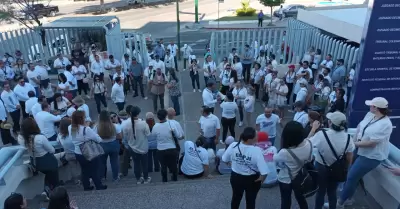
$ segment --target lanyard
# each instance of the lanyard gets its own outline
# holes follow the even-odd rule
[[[374,121],[374,117],[363,129],[361,139],[363,137],[367,128],[371,125],[377,122],[387,116],[383,116]]]

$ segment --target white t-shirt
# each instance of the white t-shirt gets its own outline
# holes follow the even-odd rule
[[[315,160],[320,164],[329,166],[336,162],[337,160],[332,151],[322,131],[318,131],[314,136],[309,139],[318,152],[315,155]],[[348,138],[348,134],[344,131],[335,131],[329,128],[326,133],[336,153],[339,157],[347,153],[353,152],[355,148],[354,142],[351,136],[349,142],[347,149],[345,150]],[[326,163],[325,165],[322,159],[321,156],[322,155]]]
[[[35,82],[34,82],[33,78],[38,79],[39,74],[38,73],[36,70],[28,70],[27,73],[28,82],[34,87],[38,87],[40,85],[38,84]]]
[[[173,131],[175,135],[178,139],[182,137],[180,132],[178,131],[177,127],[174,126],[174,123],[169,123],[167,120],[166,122],[160,123],[156,123],[153,128],[152,130],[152,134],[156,135],[157,141],[157,149],[160,150],[174,149],[176,147],[171,131]]]
[[[32,116],[36,117],[34,116],[41,111],[42,111],[41,104],[39,103],[35,103],[37,104],[34,104],[31,110]]]
[[[25,103],[25,111],[27,114],[31,114],[32,112],[32,108],[37,102],[38,104],[38,98],[36,97],[32,97],[28,99]]]
[[[308,121],[308,114],[304,111],[301,112],[296,112],[294,116],[294,119],[293,120],[298,122],[302,124],[304,128],[307,125]]]
[[[305,102],[307,95],[308,91],[307,93],[307,88],[303,87],[304,88],[300,88],[300,89],[297,93],[295,102],[296,102],[300,101]]]
[[[208,165],[209,163],[208,154],[207,150],[202,147],[196,147],[196,145],[191,141],[186,141],[184,144],[184,151],[185,153],[181,167],[182,172],[187,175],[196,175],[201,173],[205,171],[203,165]]]
[[[323,60],[321,63],[321,65],[324,65],[328,68],[332,70],[332,68],[334,64],[332,60],[326,61],[328,60]]]
[[[347,85],[348,87],[352,87],[353,83],[353,81],[355,74],[355,70],[353,69],[351,69],[349,73],[349,80],[347,81]]]
[[[210,114],[210,115],[206,117],[202,116],[200,117],[199,122],[201,129],[203,132],[203,136],[207,138],[210,138],[216,136],[216,130],[221,128],[220,126],[220,122],[218,118],[218,117],[213,114]]]
[[[367,116],[360,122],[359,126],[359,130],[360,130],[358,134],[357,139],[361,139],[363,141],[372,141],[377,142],[376,147],[359,147],[357,155],[363,156],[370,159],[380,160],[384,160],[388,158],[389,154],[389,150],[390,144],[389,140],[393,130],[393,126],[391,121],[389,117],[385,117],[379,120],[379,118],[375,118],[371,113],[367,113]],[[365,127],[368,125],[367,129]],[[364,136],[363,134],[364,131]]]
[[[54,123],[59,121],[61,120],[61,116],[56,116],[50,113],[45,111],[40,111],[42,112],[37,113],[34,118],[37,123],[39,128],[40,128],[42,134],[49,138],[55,135],[56,133]]]
[[[256,171],[260,172],[261,175],[265,175],[270,172],[264,159],[261,148],[252,145],[248,145],[241,143],[233,142],[228,148],[225,152],[222,157],[222,161],[226,163],[231,162],[232,167],[232,171],[238,174],[247,176],[256,174]]]
[[[236,112],[238,112],[238,106],[236,102],[222,102],[220,105],[220,106],[222,110],[222,117],[229,119],[235,118],[236,116]]]
[[[73,74],[71,73],[73,72],[65,71],[64,70],[64,75],[66,76],[69,88],[69,90],[76,90],[78,88],[77,84],[77,80]],[[72,84],[72,85],[68,83],[71,82]]]
[[[271,137],[275,137],[276,135],[277,124],[280,122],[279,116],[275,114],[270,114],[272,115],[268,118],[264,115],[266,114],[262,114],[258,116],[256,120],[256,124],[260,126],[260,131],[268,133],[268,136]]]

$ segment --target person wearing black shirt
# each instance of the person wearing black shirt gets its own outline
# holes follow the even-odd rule
[[[336,91],[336,99],[332,105],[329,111],[330,112],[340,111],[340,112],[344,113],[345,107],[345,103],[344,98],[345,92],[342,88],[338,88]]]

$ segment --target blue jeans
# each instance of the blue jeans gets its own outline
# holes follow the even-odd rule
[[[116,180],[118,179],[119,169],[119,154],[120,146],[119,141],[115,140],[113,141],[100,143],[104,151],[104,155],[102,157],[102,161],[101,165],[103,173],[99,174],[105,178],[106,176],[107,165],[107,161],[108,157],[110,158],[110,162],[112,171],[113,179]]]
[[[171,96],[171,98],[173,105],[174,110],[175,108],[176,116],[180,115],[180,107],[179,100],[179,96]]]
[[[340,200],[342,204],[353,196],[362,177],[377,167],[381,162],[382,161],[367,158],[359,155],[351,167],[348,173],[346,182],[344,185],[343,190],[340,195]]]
[[[330,180],[329,179],[326,166],[316,162],[315,165],[318,172],[318,182],[319,188],[316,195],[315,202],[315,209],[322,209],[324,202],[325,195],[327,194],[329,203],[329,209],[336,209],[337,196],[336,191],[338,186],[338,182],[334,182]]]
[[[35,91],[35,96],[38,97],[40,96],[40,91],[39,87],[34,87]]]
[[[130,147],[129,150],[133,159],[134,167],[134,173],[137,180],[139,180],[143,173],[143,178],[146,180],[148,177],[148,158],[147,153],[145,154],[141,154],[134,152]]]
[[[216,145],[215,142],[216,136],[209,138],[206,137],[206,145],[207,149],[210,148],[214,150],[215,153],[216,149]]]
[[[90,161],[86,160],[86,159],[83,155],[75,154],[76,158],[76,159],[80,165],[81,169],[81,179],[84,189],[89,189],[90,187],[90,183],[89,179],[91,178],[96,187],[96,189],[100,189],[104,187],[101,182],[99,168],[101,163],[100,162],[100,158],[102,157],[97,157],[93,159]]]
[[[274,146],[275,138],[277,137],[269,137],[268,139],[271,143],[272,146]]]

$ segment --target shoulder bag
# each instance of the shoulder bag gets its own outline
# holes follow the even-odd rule
[[[170,129],[172,137],[176,147],[177,150],[180,154],[181,149],[178,139],[175,134],[171,126],[169,120],[168,122]]]
[[[86,141],[85,130],[86,132],[86,127],[84,127],[83,132],[83,136],[85,141],[83,144],[79,145],[81,151],[86,160],[90,161],[99,156],[104,154],[104,151],[100,144],[92,140]]]

